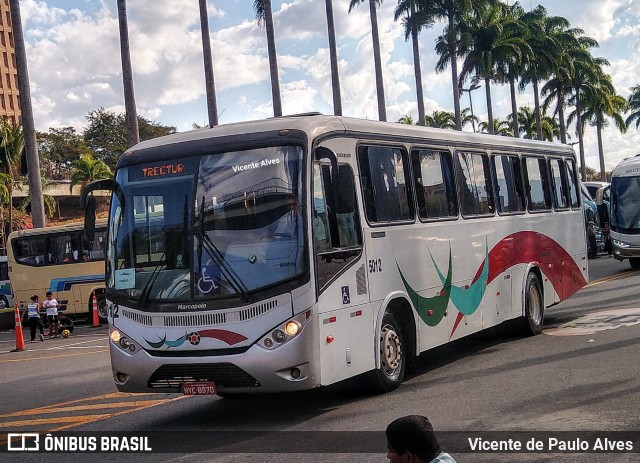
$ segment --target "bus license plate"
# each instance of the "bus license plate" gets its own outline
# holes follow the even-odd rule
[[[214,382],[202,382],[198,383],[181,383],[181,390],[184,395],[215,395],[217,392],[216,387]]]

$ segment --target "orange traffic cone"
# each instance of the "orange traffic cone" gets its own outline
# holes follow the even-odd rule
[[[15,306],[15,322],[16,344],[16,348],[11,352],[16,352],[25,351],[25,345],[23,333],[22,329],[20,312],[17,303]]]
[[[98,311],[97,298],[95,291],[92,294],[92,310],[93,322],[92,327],[98,327],[102,326],[100,324]]]

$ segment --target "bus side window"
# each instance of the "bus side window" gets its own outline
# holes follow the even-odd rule
[[[566,175],[568,183],[570,202],[572,208],[579,208],[580,204],[577,186],[577,178],[575,166],[573,160],[567,160],[565,164],[566,164]]]
[[[331,167],[320,163],[314,163],[313,190],[313,234],[317,259],[317,271],[318,287],[321,289],[338,273],[361,255],[362,238],[357,207],[352,211],[344,211],[339,202],[355,204],[355,189],[353,172],[348,165],[339,165],[339,185],[333,185]],[[351,195],[351,198],[345,198],[344,195]]]
[[[494,207],[493,194],[491,190],[490,173],[488,158],[486,154],[465,152],[458,152],[458,177],[459,183],[461,208],[463,216],[494,214]]]
[[[525,175],[527,186],[527,192],[529,203],[529,210],[537,211],[538,210],[547,210],[551,209],[551,197],[549,177],[544,158],[532,157],[526,157],[524,162],[525,170]]]
[[[497,155],[493,157],[493,164],[495,175],[497,199],[499,212],[504,213],[511,213],[522,212],[525,210],[524,197],[524,191],[520,163],[518,156],[512,155]]]
[[[457,217],[458,213],[457,200],[453,178],[452,160],[450,153],[428,150],[414,150],[411,155],[413,166],[415,188],[416,188],[419,218],[430,219],[452,217]]]
[[[365,202],[365,209],[367,218],[371,223],[380,222],[405,221],[413,220],[414,216],[411,192],[409,190],[411,183],[409,177],[408,161],[406,152],[399,148],[376,146],[378,147],[362,146],[358,150],[358,159],[361,176],[363,197]]]

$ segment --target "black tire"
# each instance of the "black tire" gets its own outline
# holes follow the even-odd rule
[[[0,309],[4,309],[9,307],[8,301],[6,297],[4,296],[0,296]]]
[[[401,327],[394,316],[390,313],[386,312],[383,317],[380,331],[378,334],[381,364],[380,368],[371,371],[364,376],[365,385],[368,390],[374,393],[386,393],[395,390],[402,382],[404,378],[407,360],[403,335]]]
[[[544,301],[542,289],[539,279],[535,273],[529,273],[526,281],[524,295],[525,314],[522,323],[522,328],[523,334],[528,336],[540,334],[542,331],[544,319]]]
[[[640,258],[630,258],[629,261],[631,268],[635,270],[639,270],[640,268]]]
[[[107,310],[106,298],[104,294],[97,294],[97,306],[98,310],[99,320],[101,324],[106,324],[107,322],[108,308]]]

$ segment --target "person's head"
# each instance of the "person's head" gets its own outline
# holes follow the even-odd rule
[[[38,295],[34,295],[30,297],[31,301],[36,302],[39,300],[39,296]]]
[[[46,294],[46,298],[48,299],[53,297],[53,295],[51,291],[48,291]]]
[[[441,453],[441,449],[437,441],[432,425],[426,417],[418,415],[410,415],[396,419],[387,426],[386,432],[388,452],[387,457],[392,463],[427,462],[431,460]]]

